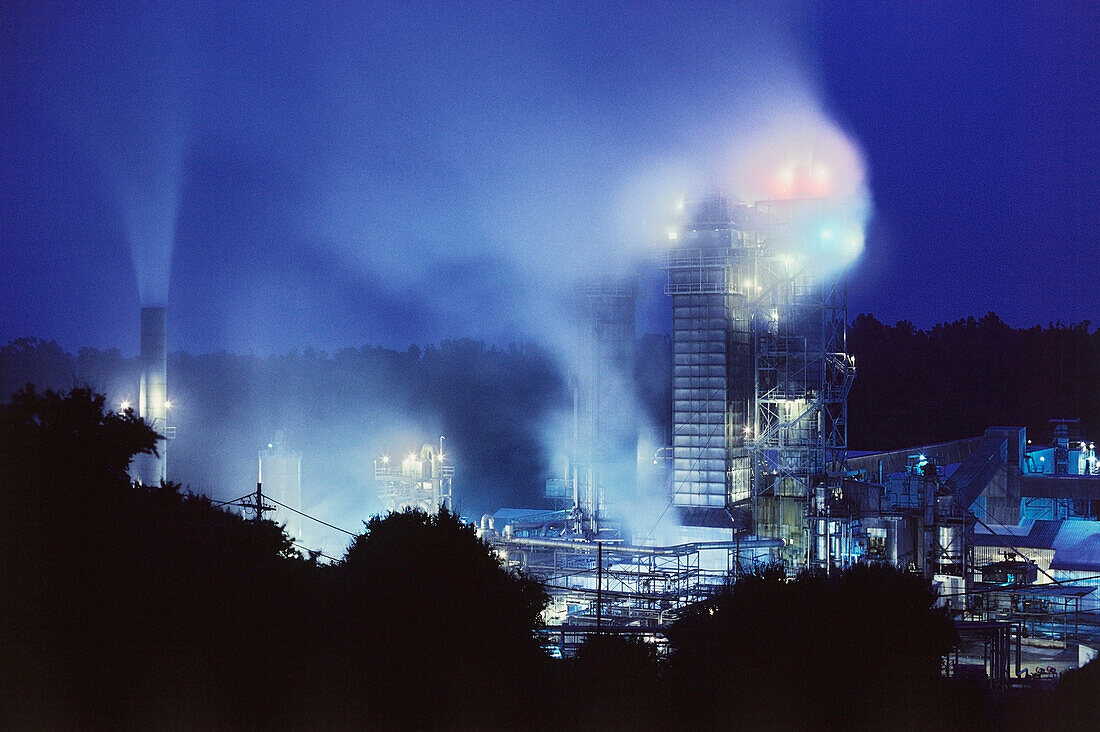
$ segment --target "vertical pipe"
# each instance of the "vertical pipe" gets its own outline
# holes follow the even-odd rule
[[[602,549],[602,542],[597,542],[598,569],[597,574],[597,631],[602,631],[602,578],[603,572]]]
[[[573,374],[573,425],[571,459],[572,464],[571,467],[573,494],[573,508],[576,513],[581,507],[578,469],[577,460],[579,420],[579,389],[576,374]],[[579,532],[582,528],[578,525],[574,529]]]

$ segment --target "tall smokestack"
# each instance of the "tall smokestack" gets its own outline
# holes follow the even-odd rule
[[[141,373],[139,405],[139,416],[162,436],[167,434],[167,350],[166,309],[162,307],[143,307],[141,311]],[[157,455],[139,455],[137,462],[137,479],[145,485],[156,485],[166,478],[166,439],[159,439],[157,443]]]

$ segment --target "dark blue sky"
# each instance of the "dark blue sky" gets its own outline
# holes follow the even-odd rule
[[[465,335],[498,341],[557,338],[559,301],[575,277],[650,258],[670,206],[710,183],[746,198],[746,150],[793,119],[816,143],[838,135],[860,152],[875,213],[850,285],[850,310],[924,326],[994,310],[1013,326],[1100,319],[1100,272],[1093,247],[1100,214],[1097,143],[1100,11],[1089,3],[335,3],[47,3],[0,3],[0,341],[26,335],[57,339],[67,348],[116,346],[136,352],[139,303],[168,301],[171,349],[265,352],[379,343],[397,347]],[[660,328],[664,301],[656,291],[643,304],[645,325]]]

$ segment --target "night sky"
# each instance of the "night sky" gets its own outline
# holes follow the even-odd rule
[[[850,311],[926,326],[992,310],[1013,326],[1100,320],[1100,270],[1093,248],[1100,211],[1097,123],[1100,100],[1100,7],[1092,3],[466,3],[52,3],[37,0],[0,3],[0,341],[31,335],[78,347],[137,349],[139,304],[169,304],[170,350],[264,352],[380,344],[397,348],[466,336],[500,342],[552,339],[561,298],[578,276],[643,265],[652,259],[675,202],[714,187],[745,201],[759,194],[754,152],[781,139],[835,158],[872,206],[864,250],[850,281]],[[651,262],[639,330],[667,329],[667,307]]]

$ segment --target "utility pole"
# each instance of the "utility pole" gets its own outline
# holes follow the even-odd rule
[[[254,522],[257,524],[262,521],[265,512],[274,511],[275,507],[265,505],[263,498],[262,487],[262,457],[259,462],[259,470],[255,493],[251,494],[252,501],[248,501],[249,493],[233,502],[231,505],[235,505],[245,509],[251,509],[255,511]]]

